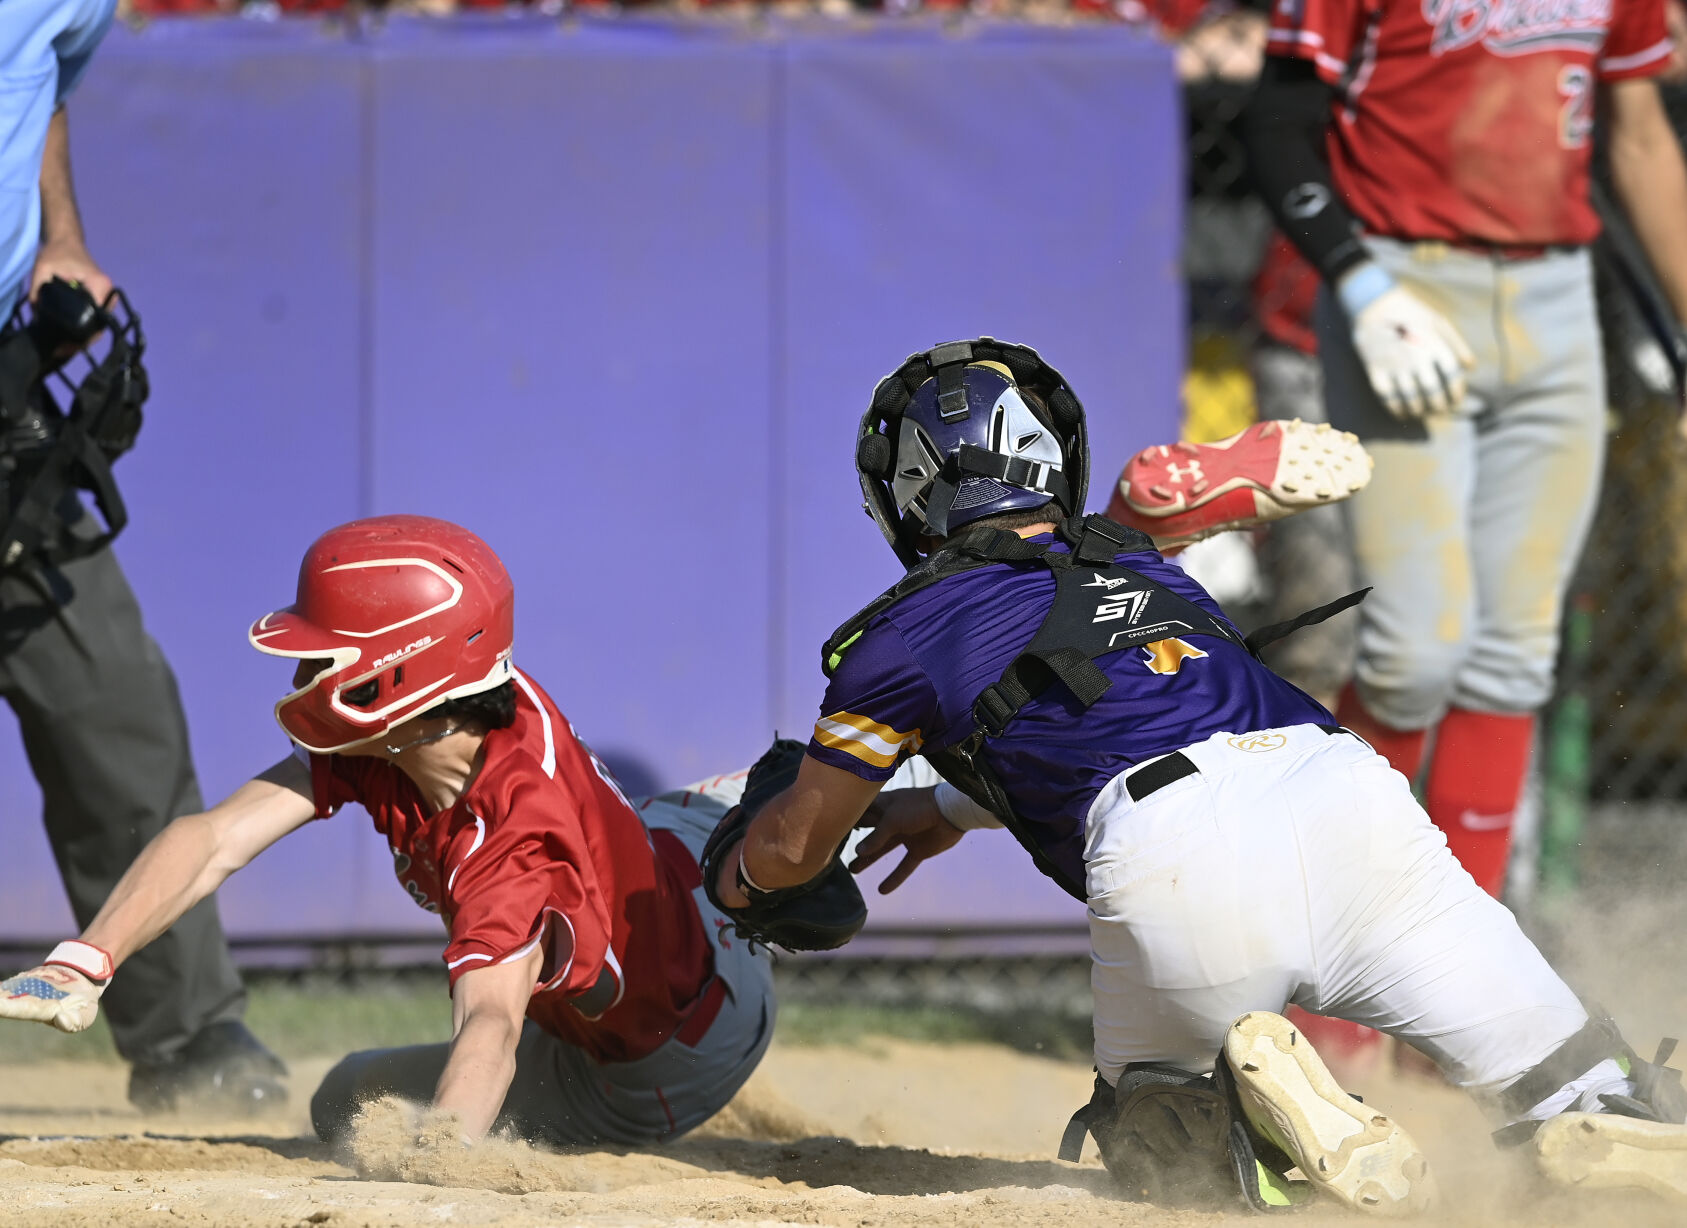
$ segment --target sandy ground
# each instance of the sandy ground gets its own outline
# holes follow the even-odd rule
[[[1029,1228],[1240,1224],[1248,1217],[1168,1212],[1115,1200],[1092,1149],[1077,1167],[1051,1158],[1069,1111],[1088,1097],[1089,1070],[996,1047],[870,1040],[851,1048],[775,1047],[755,1079],[703,1137],[693,1136],[657,1154],[545,1154],[503,1142],[437,1159],[392,1161],[385,1166],[428,1181],[369,1180],[311,1137],[301,1103],[328,1063],[297,1063],[293,1112],[264,1124],[140,1118],[123,1101],[123,1068],[109,1064],[55,1063],[0,1067],[0,1223],[48,1228],[71,1224],[331,1226],[439,1224],[819,1224],[885,1228],[924,1224],[1017,1225]],[[1644,1197],[1541,1196],[1487,1143],[1481,1120],[1459,1094],[1415,1079],[1385,1075],[1357,1087],[1407,1125],[1427,1148],[1447,1196],[1434,1223],[1600,1226],[1621,1218],[1627,1228],[1682,1223],[1687,1212]],[[1313,1222],[1340,1222],[1344,1216],[1312,1211]]]

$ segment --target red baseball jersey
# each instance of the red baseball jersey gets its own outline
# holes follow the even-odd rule
[[[379,758],[312,755],[313,790],[319,817],[328,817],[346,802],[363,805],[389,843],[400,885],[425,909],[442,915],[449,937],[444,958],[452,982],[472,969],[519,958],[542,946],[545,960],[526,1013],[535,1023],[604,1062],[628,1061],[650,1053],[678,1029],[713,973],[711,949],[691,893],[701,880],[695,860],[672,832],[649,832],[604,766],[579,739],[548,696],[518,671],[518,707],[514,725],[486,736],[482,768],[455,804],[436,813],[401,769]]]
[[[1277,0],[1268,40],[1269,53],[1309,59],[1338,94],[1329,147],[1335,187],[1368,232],[1399,238],[1531,245],[1586,243],[1600,228],[1587,196],[1595,90],[1600,83],[1655,74],[1664,68],[1671,52],[1662,0]]]

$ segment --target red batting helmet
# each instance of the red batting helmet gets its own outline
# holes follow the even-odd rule
[[[295,604],[259,619],[248,631],[252,646],[269,655],[299,659],[326,658],[330,663],[307,684],[276,703],[275,718],[290,738],[313,753],[335,753],[373,738],[446,699],[490,690],[512,679],[513,585],[498,556],[475,534],[449,522],[421,516],[390,515],[354,521],[326,532],[311,546],[300,567]]]

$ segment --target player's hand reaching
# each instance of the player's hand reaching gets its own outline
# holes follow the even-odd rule
[[[1348,312],[1356,350],[1379,400],[1396,417],[1409,420],[1456,411],[1466,396],[1466,372],[1475,366],[1475,357],[1450,320],[1411,291],[1399,285],[1377,265],[1366,262],[1342,278],[1336,290]]]
[[[48,1023],[64,1032],[73,1033],[85,1030],[95,1021],[104,984],[96,982],[74,969],[61,965],[49,964],[34,968],[0,982],[0,1017]]]
[[[964,834],[944,817],[935,800],[935,788],[889,790],[880,793],[870,806],[858,826],[873,829],[858,845],[849,869],[857,874],[897,847],[906,849],[904,857],[878,887],[879,894],[887,894],[904,883],[920,863],[955,846]]]

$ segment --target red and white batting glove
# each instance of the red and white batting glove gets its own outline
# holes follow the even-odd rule
[[[1336,289],[1351,322],[1355,348],[1377,396],[1391,413],[1403,419],[1419,419],[1432,414],[1448,414],[1459,408],[1467,392],[1466,372],[1475,366],[1475,358],[1462,336],[1445,316],[1408,289],[1401,286],[1380,266],[1367,261],[1342,277]]]
[[[100,948],[78,941],[69,941],[55,947],[44,964],[0,982],[0,1017],[47,1023],[66,1033],[80,1032],[91,1026],[97,1016],[99,1000],[114,971],[110,955]]]

